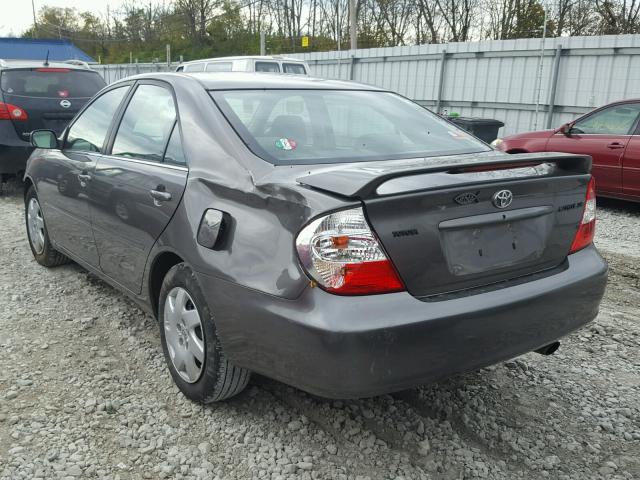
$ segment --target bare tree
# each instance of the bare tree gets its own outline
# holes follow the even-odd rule
[[[176,9],[184,16],[187,29],[190,36],[195,39],[197,43],[202,43],[206,35],[206,29],[208,21],[212,15],[213,10],[215,5],[214,0],[175,0]]]
[[[478,3],[477,0],[436,0],[436,3],[445,21],[449,35],[449,40],[455,42],[463,42],[470,40],[471,27],[476,15]]]
[[[638,33],[640,30],[639,20],[640,8],[640,0],[595,0],[596,9],[600,17],[600,22],[599,33],[604,34],[625,34]]]
[[[442,24],[443,20],[439,10],[438,5],[436,0],[416,0],[415,22],[416,38],[416,43],[420,44],[425,43],[439,43],[441,40]]]

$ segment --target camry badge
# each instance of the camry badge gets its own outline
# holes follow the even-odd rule
[[[458,195],[454,197],[454,201],[460,205],[467,205],[479,202],[478,197],[479,192],[466,192]]]
[[[511,205],[513,198],[513,193],[509,190],[500,190],[493,195],[492,200],[494,206],[501,209],[506,208]]]
[[[64,99],[60,101],[60,106],[64,108],[69,108],[71,106],[71,102],[69,100],[65,99]]]

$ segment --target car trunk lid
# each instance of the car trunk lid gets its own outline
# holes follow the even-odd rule
[[[336,194],[359,199],[363,202],[369,222],[410,293],[417,297],[425,297],[488,285],[559,266],[565,260],[581,219],[591,162],[589,157],[553,154],[489,156],[481,158],[452,157],[399,163],[395,169],[392,161],[378,167],[351,165],[343,168],[329,169],[298,179],[300,183]]]

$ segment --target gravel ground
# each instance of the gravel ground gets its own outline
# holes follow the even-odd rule
[[[611,264],[610,282],[599,317],[585,329],[565,339],[559,352],[548,358],[532,353],[493,367],[401,393],[356,401],[332,401],[316,398],[273,381],[255,376],[247,390],[229,402],[202,407],[185,400],[174,386],[164,365],[156,323],[119,293],[73,264],[49,270],[35,264],[27,245],[20,194],[0,198],[0,479],[127,479],[150,478],[201,479],[460,479],[481,478],[504,479],[640,479],[640,333],[639,306],[640,206],[608,201],[601,210],[597,243]]]

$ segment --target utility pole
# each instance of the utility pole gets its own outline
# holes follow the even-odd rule
[[[260,31],[260,54],[261,56],[265,56],[266,54],[266,36],[265,32]]]
[[[534,119],[533,130],[537,130],[538,120],[538,116],[540,104],[541,88],[542,82],[543,68],[545,48],[546,32],[547,28],[547,7],[548,6],[544,5],[544,16],[543,33],[541,43],[541,47],[539,60],[538,67],[536,100],[536,104],[535,113]]]
[[[341,49],[340,42],[341,44],[340,31],[340,0],[336,0],[336,26],[337,46],[337,50],[340,51]]]
[[[34,38],[39,35],[38,34],[37,30],[38,30],[36,17],[36,13],[34,0],[31,1],[32,5],[32,9],[34,26],[33,38]]]
[[[170,67],[171,65],[171,49],[170,44],[167,44],[166,47],[166,52],[167,66]]]
[[[350,48],[355,51],[357,48],[357,0],[349,0],[349,6],[350,28],[350,37],[351,42]]]

